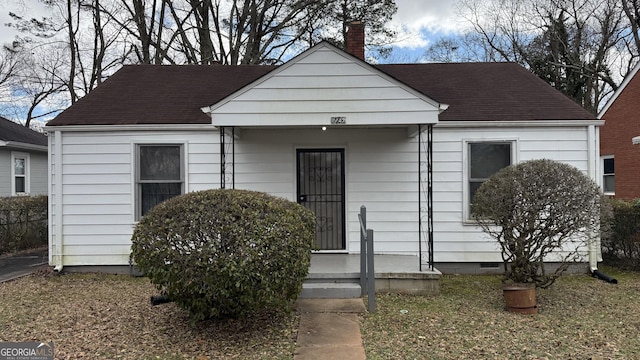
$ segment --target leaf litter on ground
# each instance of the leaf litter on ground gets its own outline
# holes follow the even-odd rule
[[[640,288],[640,273],[616,273],[614,269],[606,269],[614,275],[623,277],[617,286],[585,275],[565,275],[549,289],[539,289],[537,294],[539,309],[538,315],[524,315],[507,312],[503,307],[500,277],[476,275],[446,275],[441,280],[441,295],[428,297],[420,296],[384,295],[377,297],[378,313],[363,316],[361,330],[368,359],[632,359],[640,359],[640,339],[637,335],[640,328],[640,298],[637,293]],[[407,314],[399,315],[400,308],[408,310]]]
[[[218,359],[222,358],[251,359],[291,359],[294,351],[299,317],[294,312],[287,314],[257,314],[251,318],[241,319],[209,320],[197,323],[190,322],[187,313],[172,303],[155,306],[150,306],[149,297],[158,293],[154,286],[145,278],[137,278],[123,275],[87,274],[68,274],[55,276],[46,271],[30,276],[0,284],[0,341],[54,341],[55,359]]]

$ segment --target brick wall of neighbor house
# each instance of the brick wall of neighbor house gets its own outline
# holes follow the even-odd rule
[[[640,135],[640,75],[636,75],[619,95],[602,117],[605,123],[600,130],[600,148],[601,156],[613,155],[615,160],[615,198],[630,199],[640,198],[640,146],[632,144],[632,138]]]

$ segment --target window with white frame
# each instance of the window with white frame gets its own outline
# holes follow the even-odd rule
[[[486,180],[501,169],[510,165],[513,163],[513,141],[468,141],[467,144],[467,196],[465,200],[465,206],[467,214],[467,220],[471,220],[471,206],[475,193],[482,184]]]
[[[12,170],[11,180],[12,184],[12,195],[24,195],[28,194],[30,190],[29,187],[30,187],[29,154],[23,153],[12,152],[11,156]]]
[[[137,149],[136,186],[136,206],[137,218],[140,218],[156,205],[172,197],[183,194],[184,190],[184,167],[182,163],[183,155],[183,146],[179,144],[138,144]]]
[[[602,181],[603,192],[608,195],[611,195],[615,194],[615,169],[614,156],[603,156],[602,159],[603,178]]]

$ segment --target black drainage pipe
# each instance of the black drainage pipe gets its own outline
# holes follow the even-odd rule
[[[173,301],[167,296],[163,295],[159,295],[157,296],[151,296],[150,298],[150,302],[152,306],[158,305],[166,303],[169,303]]]
[[[609,283],[616,284],[619,282],[614,278],[607,275],[598,270],[594,270],[593,272],[592,270],[592,276],[600,279]]]

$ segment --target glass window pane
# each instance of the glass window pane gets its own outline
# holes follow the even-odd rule
[[[15,193],[22,193],[26,192],[25,181],[25,177],[15,177]]]
[[[614,172],[614,158],[607,158],[603,160],[604,164],[604,174],[613,174]]]
[[[471,205],[473,203],[473,199],[475,194],[481,185],[482,185],[483,181],[472,181],[474,182],[470,182],[469,189],[469,199]]]
[[[612,175],[606,175],[608,176],[604,176],[604,183],[603,187],[604,192],[610,193],[614,193],[615,191],[615,177]]]
[[[15,158],[14,161],[14,173],[17,175],[25,175],[25,159],[23,158]]]
[[[470,165],[470,178],[475,179],[486,179],[501,169],[511,164],[511,143],[470,143],[469,149]]]
[[[175,196],[181,195],[182,191],[182,183],[140,183],[141,199],[141,215],[143,215],[149,210],[158,204]]]
[[[148,146],[140,146],[140,180],[181,180],[180,161],[180,146]]]

